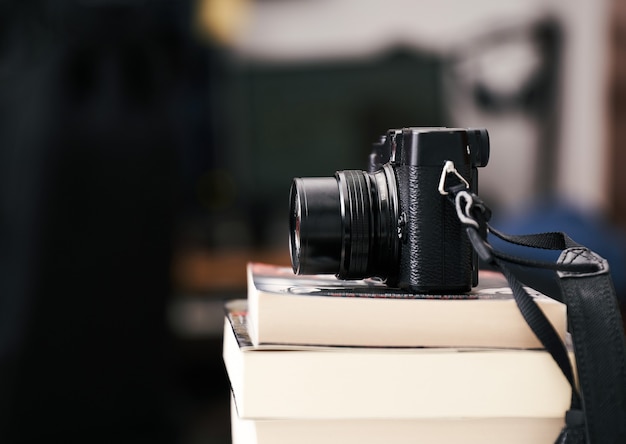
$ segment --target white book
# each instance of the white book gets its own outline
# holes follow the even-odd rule
[[[232,444],[379,444],[383,443],[404,444],[501,444],[551,444],[555,442],[564,424],[563,418],[446,418],[424,419],[270,419],[253,420],[240,418],[231,395],[231,426]]]
[[[563,418],[570,404],[571,388],[550,354],[542,350],[500,349],[328,347],[314,347],[279,345],[254,346],[249,339],[246,325],[247,311],[245,300],[229,302],[225,324],[223,356],[240,417],[247,419],[360,419],[367,418],[390,419],[485,418]]]
[[[369,346],[391,346],[541,348],[540,343],[521,315],[507,281],[499,272],[480,271],[479,286],[467,294],[427,295],[409,293],[388,287],[374,280],[345,281],[330,275],[303,276],[294,274],[290,268],[251,262],[248,266],[248,318],[249,334],[254,345],[267,344],[282,344]],[[567,332],[567,317],[565,305],[529,288],[528,290],[560,336],[565,339]]]

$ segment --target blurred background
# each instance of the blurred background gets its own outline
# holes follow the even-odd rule
[[[620,172],[626,157],[626,6],[616,0],[415,1],[315,0],[0,0],[0,442],[7,443],[47,440],[97,442],[229,443],[228,384],[220,358],[224,299],[246,296],[245,263],[254,260],[289,265],[287,241],[287,196],[293,176],[329,176],[339,169],[365,169],[372,143],[389,128],[408,126],[487,127],[491,137],[491,163],[480,171],[480,193],[494,211],[494,226],[513,233],[561,230],[608,258],[621,304],[626,304],[626,177]]]

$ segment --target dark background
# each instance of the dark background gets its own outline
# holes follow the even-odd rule
[[[365,168],[372,142],[389,127],[400,125],[439,125],[442,120],[440,63],[436,58],[400,49],[371,60],[304,66],[289,66],[235,63],[220,45],[194,32],[195,3],[174,1],[62,1],[3,1],[0,5],[0,345],[0,439],[3,443],[53,441],[116,442],[228,442],[228,385],[221,361],[221,335],[214,333],[202,335],[172,331],[172,307],[178,307],[185,330],[185,303],[216,301],[208,308],[221,317],[219,305],[224,298],[244,295],[245,283],[241,278],[246,260],[260,256],[286,262],[286,195],[293,175],[290,166],[299,165],[301,175],[331,175],[336,169]],[[233,278],[216,285],[207,273],[192,271],[208,265]]]

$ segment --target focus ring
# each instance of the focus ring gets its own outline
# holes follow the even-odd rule
[[[344,229],[342,262],[339,275],[340,278],[362,277],[367,272],[370,249],[371,233],[371,192],[366,172],[355,170],[346,170],[338,173],[342,198],[342,214]]]

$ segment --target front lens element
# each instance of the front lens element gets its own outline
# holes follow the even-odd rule
[[[338,183],[334,177],[327,178],[297,178],[293,180],[290,193],[290,247],[292,264],[295,274],[318,274],[337,273],[341,258],[342,232]]]

